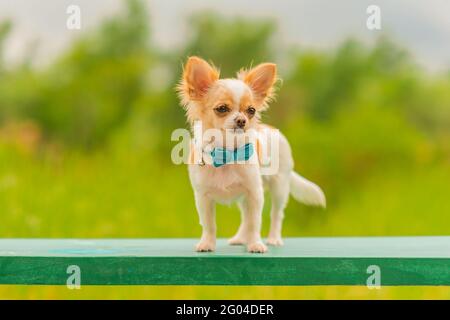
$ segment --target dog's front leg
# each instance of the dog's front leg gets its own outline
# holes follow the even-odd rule
[[[200,242],[196,246],[196,251],[204,252],[211,251],[215,251],[216,241],[216,232],[215,209],[215,204],[213,200],[208,197],[204,194],[199,193],[195,193],[195,199],[197,210],[199,215],[200,223],[202,227],[202,236]]]
[[[259,253],[263,253],[267,251],[267,248],[262,241],[261,236],[262,214],[264,199],[264,194],[262,188],[256,188],[248,192],[247,196],[243,204],[244,213],[242,218],[246,220],[243,221],[243,225],[246,229],[247,243],[247,250],[250,252]]]

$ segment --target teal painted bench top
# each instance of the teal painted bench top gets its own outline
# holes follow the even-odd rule
[[[217,250],[213,253],[199,253],[192,251],[197,239],[16,239],[0,239],[0,284],[29,284],[66,285],[67,279],[71,275],[70,266],[76,266],[80,270],[81,286],[86,285],[365,285],[373,272],[374,265],[378,269],[382,286],[405,285],[450,285],[450,237],[339,237],[335,238],[286,238],[284,247],[269,247],[269,254],[248,254],[243,246],[229,246],[224,239],[218,240]]]

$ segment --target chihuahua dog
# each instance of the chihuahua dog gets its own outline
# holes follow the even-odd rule
[[[189,174],[195,197],[195,201],[203,231],[200,242],[196,245],[196,251],[215,251],[216,240],[215,203],[237,202],[241,212],[241,224],[235,236],[228,240],[230,245],[246,245],[248,252],[263,253],[268,250],[261,238],[261,229],[265,187],[269,188],[271,195],[271,221],[270,230],[267,240],[268,245],[279,246],[283,244],[281,233],[285,208],[290,194],[297,200],[305,204],[325,207],[326,203],[325,196],[319,187],[293,171],[294,164],[289,143],[283,135],[278,134],[278,166],[275,174],[261,175],[261,160],[254,162],[246,161],[252,154],[258,158],[259,150],[253,153],[254,145],[250,144],[229,149],[229,143],[215,139],[211,147],[211,141],[201,142],[201,161],[189,162]],[[277,66],[272,63],[263,63],[249,70],[240,70],[234,79],[220,79],[218,69],[199,57],[190,57],[185,64],[182,77],[177,89],[182,105],[186,110],[188,122],[193,126],[195,122],[201,121],[203,131],[213,129],[234,134],[238,136],[250,130],[258,132],[272,128],[260,122],[260,113],[267,109],[274,96],[274,86],[277,81]],[[206,163],[202,159],[217,157],[217,153],[224,153],[241,159],[240,163],[217,162],[213,159]],[[239,150],[244,152],[244,156],[238,157]]]

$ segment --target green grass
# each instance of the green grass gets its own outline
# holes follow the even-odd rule
[[[200,229],[185,166],[161,166],[149,155],[130,152],[121,154],[107,151],[89,155],[74,153],[58,153],[59,156],[27,154],[5,146],[0,146],[0,208],[1,212],[0,237],[86,238],[157,237],[199,237]],[[324,236],[401,235],[448,235],[447,215],[450,210],[448,198],[448,182],[450,178],[450,168],[446,166],[434,166],[396,172],[385,172],[373,176],[358,187],[332,198],[326,211],[308,208],[291,200],[286,213],[284,236]],[[182,287],[158,287],[84,287],[80,292],[70,291],[64,287],[40,286],[33,287],[17,286],[0,286],[0,298],[243,298],[450,298],[450,288],[384,288],[378,291],[373,291],[363,287],[321,287],[307,288],[293,287]],[[236,208],[220,206],[218,212],[218,233],[220,237],[229,237],[236,231],[239,221],[239,214]],[[268,206],[267,202],[264,214],[264,234],[268,228]]]

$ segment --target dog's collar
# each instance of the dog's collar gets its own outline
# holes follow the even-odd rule
[[[210,152],[204,152],[211,157],[212,165],[217,168],[230,163],[235,163],[244,161],[248,161],[252,156],[254,152],[254,147],[252,143],[248,143],[240,147],[233,150],[224,148],[218,147],[213,148]],[[199,165],[205,165],[203,156]]]
[[[217,147],[212,150],[210,154],[212,159],[213,163],[212,163],[214,167],[219,167],[228,163],[234,163],[240,161],[247,161],[253,155],[254,149],[252,143],[248,143],[243,146],[232,150],[230,150],[225,148],[221,148]]]

